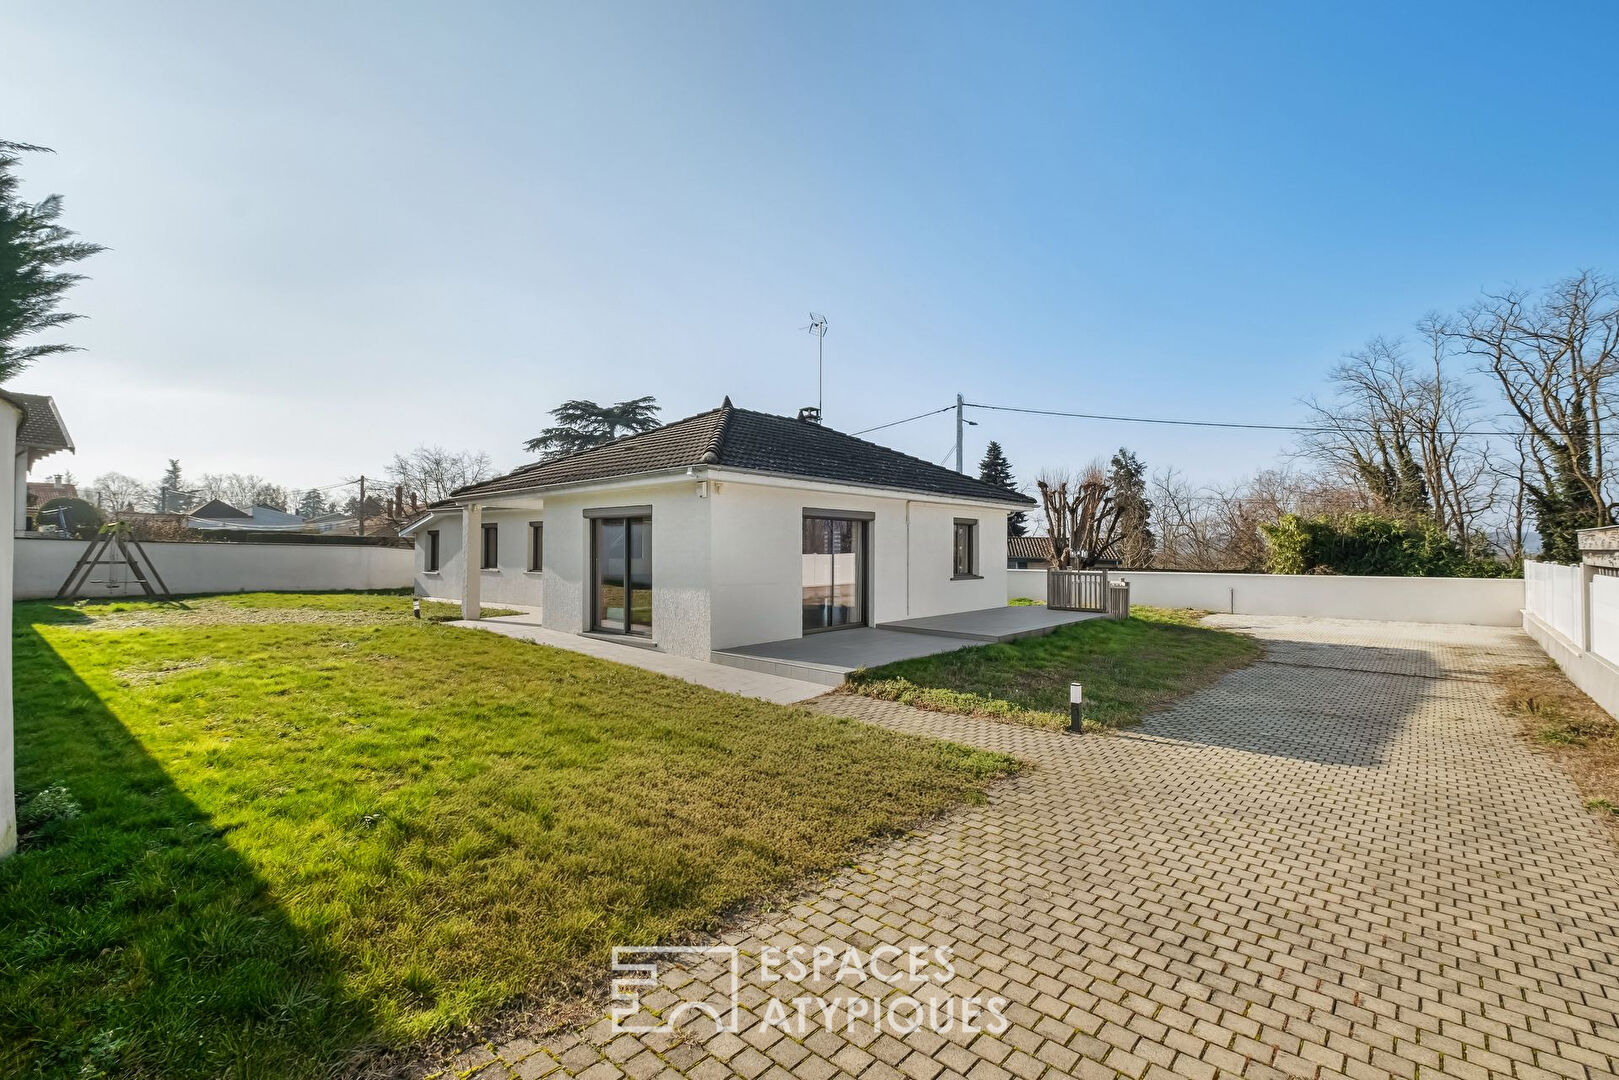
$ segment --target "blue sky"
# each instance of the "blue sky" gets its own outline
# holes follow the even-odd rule
[[[1286,422],[1342,352],[1507,283],[1536,286],[1585,266],[1619,272],[1614,5],[1262,4],[217,4],[10,4],[0,17],[2,137],[56,148],[26,162],[29,194],[64,193],[72,227],[107,246],[71,305],[90,317],[70,333],[87,351],[48,361],[13,385],[56,395],[81,448],[70,466],[83,481],[111,468],[151,480],[174,455],[191,471],[255,471],[294,488],[382,470],[392,453],[423,442],[486,450],[506,468],[559,400],[656,395],[672,419],[720,401],[786,413],[815,398],[814,342],[800,332],[810,308],[827,313],[827,422],[852,431],[949,403],[958,390],[974,401],[1087,411]],[[977,414],[968,456],[998,437],[1021,478],[1132,446],[1148,463],[1214,482],[1275,462],[1286,437]],[[936,461],[951,447],[952,426],[943,414],[876,437]]]

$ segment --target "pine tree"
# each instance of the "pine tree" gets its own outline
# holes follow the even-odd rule
[[[14,171],[22,152],[49,152],[46,148],[0,140],[0,383],[12,377],[41,357],[74,350],[74,346],[57,342],[24,346],[18,343],[22,337],[63,326],[81,316],[57,310],[58,301],[84,276],[55,269],[102,251],[102,246],[73,239],[74,233],[57,223],[63,203],[59,194],[30,205],[18,197],[18,178]]]
[[[1018,491],[1010,465],[999,442],[990,441],[979,467],[979,479],[1009,491]],[[1007,535],[1013,537],[1020,537],[1027,534],[1027,514],[1023,511],[1013,511],[1007,515]]]
[[[1134,453],[1122,447],[1110,460],[1108,481],[1119,518],[1119,558],[1123,567],[1140,568],[1149,565],[1156,548],[1156,539],[1150,527],[1152,503],[1146,496],[1146,467]]]
[[[606,405],[586,400],[568,400],[550,412],[556,423],[525,443],[524,448],[548,458],[563,456],[608,443],[622,435],[642,433],[658,426],[657,415],[660,409],[652,395]]]
[[[181,489],[183,479],[179,459],[170,459],[159,485],[155,501],[155,509],[161,513],[181,512],[190,508],[193,499]]]

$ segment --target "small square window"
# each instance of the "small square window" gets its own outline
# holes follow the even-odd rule
[[[481,569],[493,569],[498,568],[498,524],[492,523],[482,524],[482,548]]]
[[[429,572],[435,572],[439,571],[440,551],[439,545],[440,535],[439,530],[429,530],[425,532],[424,549],[424,571]]]
[[[969,520],[957,520],[954,525],[953,560],[953,573],[956,578],[974,576],[977,561],[976,542],[977,522]]]
[[[543,568],[543,522],[529,522],[529,537],[528,570],[532,572],[540,572]]]

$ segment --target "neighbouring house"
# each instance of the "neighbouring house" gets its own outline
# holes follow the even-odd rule
[[[728,399],[718,408],[586,451],[533,464],[457,491],[401,531],[415,542],[417,595],[459,600],[472,618],[483,601],[536,609],[544,626],[564,632],[598,634],[706,660],[717,650],[906,619],[1006,606],[1006,514],[1033,505],[1031,498],[805,420],[737,408]]]
[[[56,474],[44,481],[31,481],[26,484],[26,505],[30,515],[40,506],[54,499],[63,498],[78,498],[78,491],[76,485],[65,481],[63,474]]]
[[[1007,537],[1007,569],[1049,569],[1053,562],[1053,550],[1050,536]]]
[[[15,436],[14,455],[14,487],[12,492],[14,509],[14,531],[27,532],[30,528],[27,474],[41,459],[61,451],[74,452],[75,447],[52,398],[46,395],[7,392],[8,399],[22,414]]]
[[[201,530],[300,531],[305,528],[304,519],[298,515],[256,504],[246,512],[215,498],[187,512],[184,520],[188,528]]]

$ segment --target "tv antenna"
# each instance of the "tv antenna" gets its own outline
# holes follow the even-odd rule
[[[810,324],[802,329],[818,338],[818,371],[817,418],[823,415],[824,405],[824,338],[828,328],[828,321],[823,315],[810,311]]]

